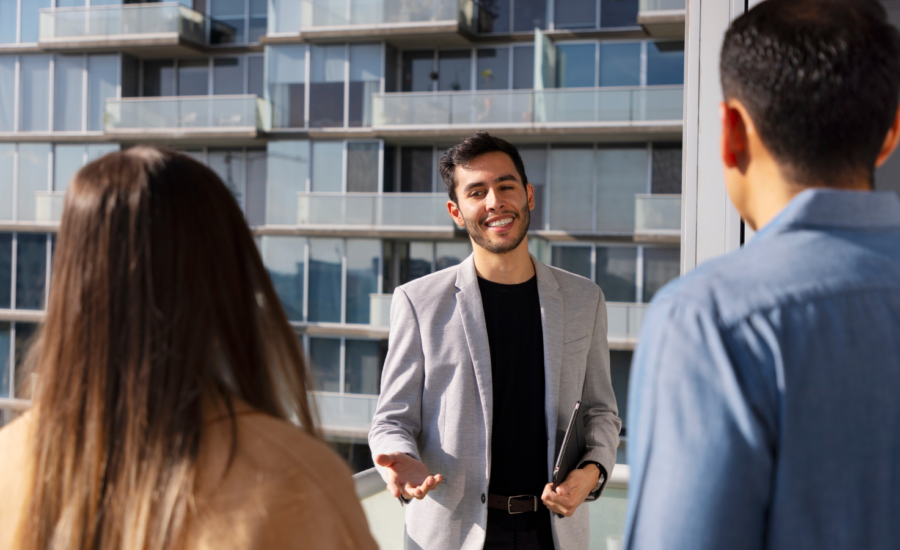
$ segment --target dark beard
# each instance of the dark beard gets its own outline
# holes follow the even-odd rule
[[[497,243],[493,243],[486,238],[480,224],[464,218],[466,231],[472,240],[482,248],[494,254],[506,254],[517,248],[525,238],[530,225],[530,212],[527,201],[522,210],[521,220],[522,222],[520,232],[510,244]],[[511,212],[501,212],[504,214],[511,214],[517,219],[520,217]]]

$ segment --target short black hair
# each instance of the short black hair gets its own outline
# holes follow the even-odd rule
[[[766,0],[733,22],[725,36],[720,63],[721,82],[726,100],[736,99],[745,106],[766,147],[770,150],[788,180],[802,186],[818,185],[839,186],[847,179],[865,175],[873,183],[875,162],[896,114],[900,92],[900,33],[889,23],[885,8],[876,0]]]
[[[495,137],[484,131],[479,131],[446,151],[440,160],[439,169],[450,199],[455,203],[457,202],[455,171],[457,166],[466,166],[479,156],[493,152],[501,152],[507,154],[511,159],[524,186],[528,183],[523,161],[516,147],[503,139]]]

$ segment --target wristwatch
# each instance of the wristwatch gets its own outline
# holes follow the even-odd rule
[[[606,478],[604,469],[599,463],[592,461],[587,461],[582,464],[581,468],[588,464],[592,464],[596,465],[599,471],[599,476],[598,481],[595,487],[591,491],[592,494],[600,490],[604,483]]]

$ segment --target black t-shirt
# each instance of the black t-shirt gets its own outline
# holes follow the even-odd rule
[[[536,276],[523,284],[508,285],[495,283],[479,278],[490,350],[493,393],[493,420],[491,446],[491,476],[489,486],[489,493],[505,496],[528,495],[541,495],[544,485],[548,482],[547,447],[548,443],[545,416],[545,389],[544,356],[540,305]]]

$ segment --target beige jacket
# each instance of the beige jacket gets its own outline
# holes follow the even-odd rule
[[[198,513],[189,526],[186,550],[268,549],[377,550],[355,491],[350,472],[344,462],[325,445],[288,423],[255,411],[244,405],[238,407],[238,443],[234,459],[226,475],[222,476],[229,451],[230,427],[227,419],[221,418],[207,422],[198,467],[199,475],[196,499]],[[31,423],[27,414],[0,430],[0,550],[12,548],[30,473],[28,451]]]

